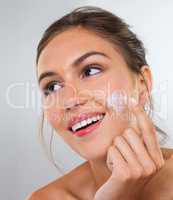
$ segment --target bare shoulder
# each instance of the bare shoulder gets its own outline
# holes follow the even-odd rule
[[[42,187],[32,193],[26,200],[55,200],[59,199],[70,200],[80,200],[78,191],[77,193],[78,186],[80,186],[80,190],[82,191],[82,184],[84,184],[84,180],[81,179],[81,177],[85,177],[80,175],[85,173],[84,172],[86,168],[86,163],[84,163],[74,169],[56,180],[53,181],[45,186]]]
[[[58,199],[71,200],[78,200],[77,198],[73,196],[70,192],[63,187],[59,185],[60,186],[56,185],[55,187],[54,183],[52,183],[48,185],[33,192],[26,200],[54,200]]]

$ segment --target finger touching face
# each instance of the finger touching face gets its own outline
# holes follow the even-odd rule
[[[153,123],[140,104],[136,104],[131,107],[131,112],[135,115],[137,123],[136,123],[139,128],[140,132],[147,150],[149,154],[155,163],[158,168],[158,169],[163,165],[164,161],[161,151],[159,142],[157,137],[156,130]]]

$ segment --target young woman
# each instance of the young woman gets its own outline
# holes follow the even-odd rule
[[[145,58],[145,51],[142,43],[123,20],[108,11],[95,7],[82,7],[74,10],[52,24],[45,32],[38,46],[37,57],[36,61],[37,65],[37,72],[39,85],[43,95],[43,113],[51,125],[62,138],[72,149],[87,161],[60,178],[34,192],[28,200],[34,200],[38,199],[45,200],[134,200],[148,199],[156,200],[169,200],[173,199],[173,171],[173,163],[172,150],[161,148],[158,141],[156,132],[158,128],[153,124],[151,118],[144,108],[147,103],[152,111],[151,93],[152,87],[152,74]],[[113,93],[116,98],[116,102],[114,98],[115,107],[110,106],[108,103]],[[128,101],[123,100],[127,97]]]

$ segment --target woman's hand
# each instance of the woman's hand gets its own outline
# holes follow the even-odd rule
[[[134,113],[136,120],[136,125],[126,129],[120,136],[116,136],[113,142],[113,145],[109,147],[107,154],[107,166],[112,172],[110,177],[105,184],[102,185],[98,190],[95,195],[94,200],[139,200],[141,192],[147,182],[155,175],[157,171],[161,169],[164,164],[164,160],[161,151],[156,135],[155,129],[151,121],[144,111],[140,105],[136,105],[131,108],[132,113]]]

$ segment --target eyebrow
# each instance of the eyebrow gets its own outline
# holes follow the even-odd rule
[[[88,52],[78,58],[72,63],[72,67],[73,67],[77,66],[81,63],[87,58],[90,56],[95,55],[99,55],[109,58],[109,56],[102,52],[95,51],[92,51]],[[40,85],[41,80],[45,78],[46,77],[54,76],[58,74],[57,73],[52,71],[45,71],[47,72],[43,72],[40,76],[39,79],[38,83],[39,82]]]

